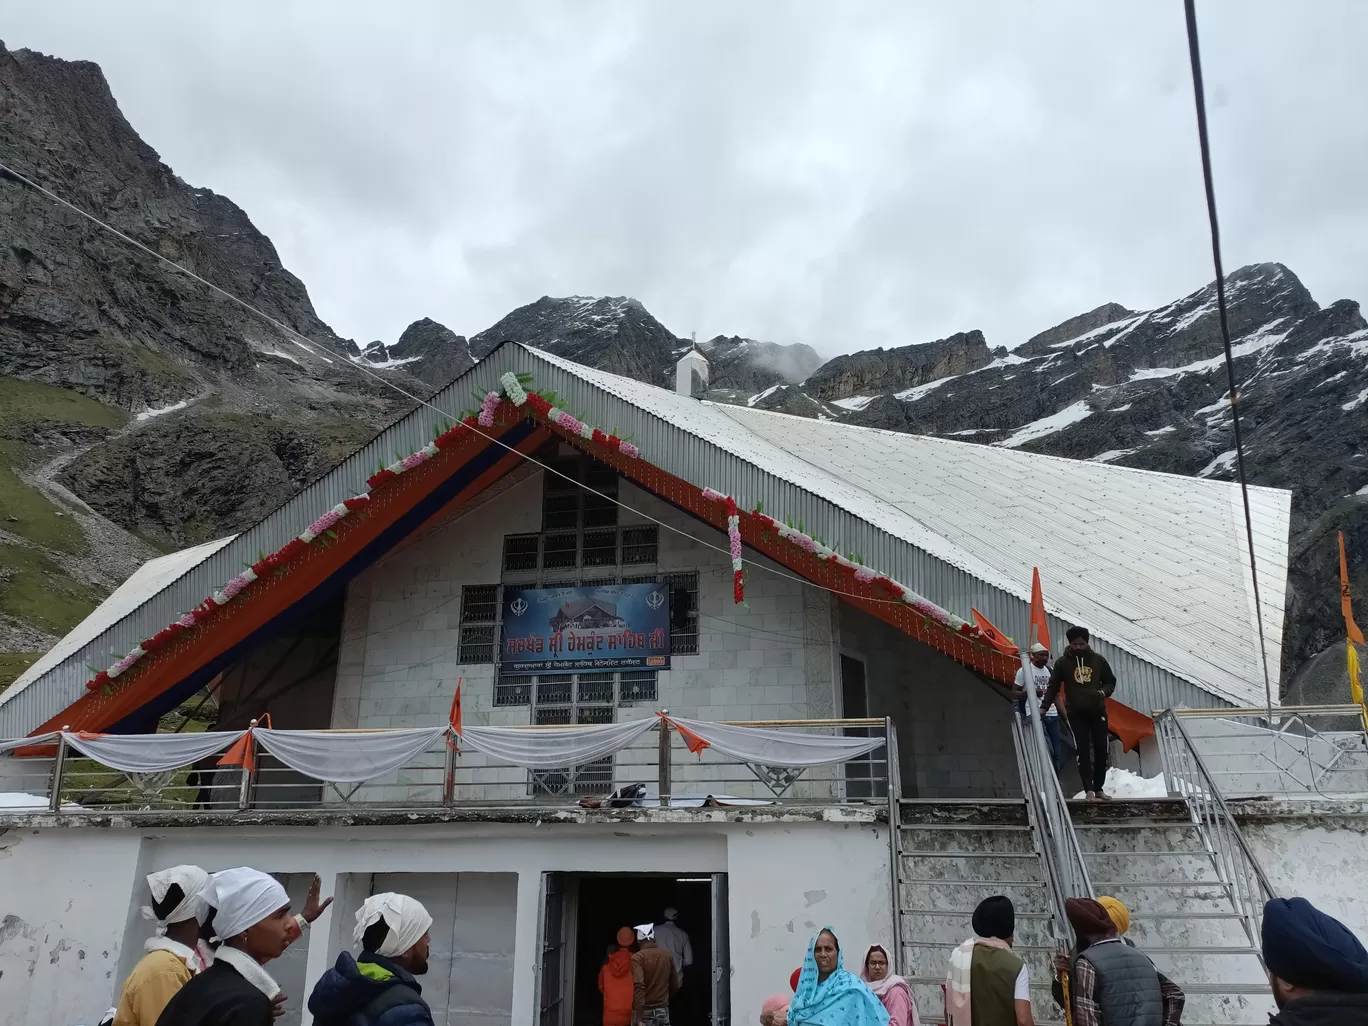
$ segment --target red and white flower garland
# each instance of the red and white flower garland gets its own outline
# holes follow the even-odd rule
[[[594,429],[556,408],[538,393],[527,391],[516,373],[508,372],[500,378],[504,393],[487,392],[477,416],[469,416],[445,431],[419,450],[378,471],[368,478],[363,492],[338,504],[315,520],[297,536],[279,549],[236,575],[193,610],[184,614],[89,680],[85,686],[91,691],[99,690],[119,678],[145,656],[159,650],[177,636],[194,628],[215,610],[231,601],[263,576],[283,566],[351,513],[363,508],[369,503],[372,493],[470,435],[471,429],[492,427],[500,404],[506,400],[516,408],[527,406],[566,431],[615,449],[630,458],[639,458],[640,449],[630,442]]]
[[[739,527],[740,520],[738,507],[731,497],[710,488],[704,488],[702,492],[704,498],[711,501],[723,503],[726,513],[730,555],[732,560],[734,603],[739,604],[744,601],[744,581],[741,538]]]
[[[878,585],[932,621],[954,634],[973,639],[980,638],[981,632],[979,628],[921,596],[893,579],[839,553],[807,534],[758,511],[746,513],[764,528],[772,531],[780,538],[828,563],[842,567],[858,582]],[[739,604],[744,598],[741,566],[740,512],[733,498],[706,486],[702,491],[703,499],[724,503],[727,513],[728,531],[734,576],[734,601]]]

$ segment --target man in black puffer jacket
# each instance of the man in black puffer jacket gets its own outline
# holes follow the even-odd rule
[[[1064,709],[1075,744],[1080,774],[1087,799],[1106,798],[1104,787],[1108,764],[1109,733],[1106,701],[1115,691],[1117,680],[1106,659],[1091,649],[1089,631],[1075,624],[1067,630],[1068,648],[1056,661],[1041,707],[1042,716],[1058,698],[1063,687]]]
[[[1269,900],[1265,906],[1262,927],[1262,949],[1278,1011],[1271,1019],[1271,1026],[1368,1026],[1368,954],[1356,937],[1339,921],[1319,911],[1302,897]]]
[[[432,919],[420,903],[407,896],[389,892],[370,897],[358,912],[354,937],[363,950],[355,959],[347,951],[340,954],[334,967],[326,972],[315,987],[307,1004],[317,1026],[434,1026],[434,1020],[415,977],[426,972]]]

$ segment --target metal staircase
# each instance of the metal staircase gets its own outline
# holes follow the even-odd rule
[[[923,1023],[944,1022],[942,989],[951,949],[970,935],[972,910],[986,896],[1006,893],[1018,908],[1014,950],[1028,963],[1036,1023],[1061,1022],[1064,1016],[1049,994],[1053,955],[1073,944],[1062,906],[1066,897],[1111,894],[1131,908],[1130,939],[1186,992],[1185,1025],[1263,1024],[1273,1006],[1259,950],[1259,920],[1264,900],[1275,895],[1178,717],[1167,714],[1157,720],[1170,789],[1183,802],[1157,800],[1129,803],[1068,803],[1061,792],[1035,715],[1027,722],[1011,712],[1024,798],[962,802],[900,801],[895,827],[900,970],[910,983]]]

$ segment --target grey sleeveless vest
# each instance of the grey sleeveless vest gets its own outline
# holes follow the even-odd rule
[[[1106,942],[1087,948],[1080,957],[1089,961],[1096,970],[1097,984],[1095,998],[1100,1006],[1105,1026],[1163,1026],[1163,1003],[1157,972],[1148,957],[1123,942]]]

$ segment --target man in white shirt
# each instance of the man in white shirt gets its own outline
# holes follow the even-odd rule
[[[1024,701],[1029,699],[1033,686],[1035,701],[1039,704],[1045,695],[1051,676],[1051,669],[1049,665],[1049,649],[1037,642],[1032,645],[1029,651],[1032,678],[1030,686],[1026,680],[1024,667],[1017,670],[1015,683],[1027,696],[1019,705],[1019,709],[1025,714]],[[1061,750],[1061,734],[1060,719],[1056,701],[1042,715],[1043,728],[1054,766],[1058,768]]]
[[[662,922],[655,925],[655,942],[670,954],[675,966],[676,985],[683,985],[683,970],[693,964],[693,953],[689,936],[677,923],[678,911],[673,907],[664,909]]]

